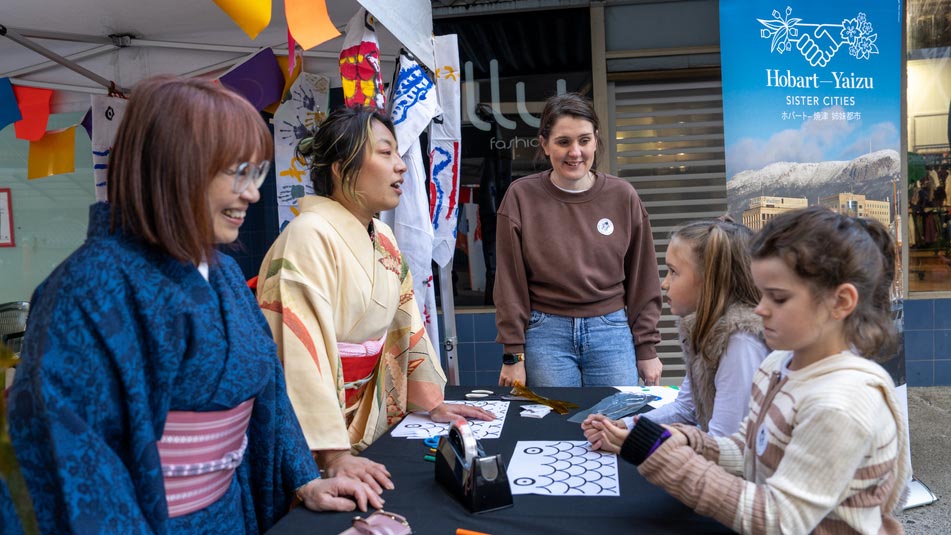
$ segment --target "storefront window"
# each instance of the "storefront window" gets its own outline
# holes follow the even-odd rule
[[[462,68],[462,156],[460,177],[459,224],[453,266],[454,303],[457,308],[492,306],[495,258],[495,214],[510,183],[514,180],[547,168],[547,161],[537,158],[539,118],[546,98],[560,93],[577,91],[591,96],[591,45],[588,8],[512,13],[503,18],[491,15],[434,20],[434,30],[438,35],[457,34]]]
[[[949,151],[951,98],[951,0],[910,0],[908,6],[907,63],[908,175],[907,193],[908,197],[907,232],[906,237],[909,249],[909,293],[951,291],[951,219],[949,207],[951,199],[951,155]]]

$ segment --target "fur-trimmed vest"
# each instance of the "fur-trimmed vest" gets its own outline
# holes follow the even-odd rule
[[[728,346],[730,338],[735,332],[747,332],[764,341],[761,318],[755,314],[753,308],[745,305],[733,305],[727,311],[714,325],[707,338],[707,346],[697,353],[691,346],[691,335],[696,323],[696,315],[692,314],[682,317],[679,326],[679,334],[686,366],[686,372],[690,380],[695,408],[695,416],[702,429],[708,431],[709,422],[712,417],[716,391],[715,380],[720,361]]]

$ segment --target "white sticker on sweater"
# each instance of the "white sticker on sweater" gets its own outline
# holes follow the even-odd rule
[[[758,456],[762,456],[767,448],[768,442],[768,438],[767,431],[765,426],[761,426],[758,431],[756,439],[756,453]]]
[[[603,218],[598,222],[597,226],[597,230],[603,235],[608,236],[612,234],[614,230],[614,226],[612,221],[607,218]]]

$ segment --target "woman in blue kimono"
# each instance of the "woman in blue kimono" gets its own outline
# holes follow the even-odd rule
[[[268,326],[236,263],[214,247],[235,241],[249,205],[257,201],[273,150],[267,127],[249,102],[212,81],[158,76],[137,84],[115,139],[108,176],[109,203],[92,206],[87,240],[35,290],[18,372],[10,394],[11,435],[43,533],[227,533],[262,533],[286,513],[295,496],[313,510],[348,510],[382,506],[382,500],[364,484],[347,478],[320,479],[285,391],[283,373]]]

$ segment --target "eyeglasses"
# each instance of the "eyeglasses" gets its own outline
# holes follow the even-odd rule
[[[244,162],[240,164],[235,168],[227,169],[222,172],[234,177],[234,184],[233,193],[240,194],[244,192],[248,189],[249,185],[253,183],[256,189],[260,189],[267,176],[271,162],[268,160],[256,164],[249,162]]]

